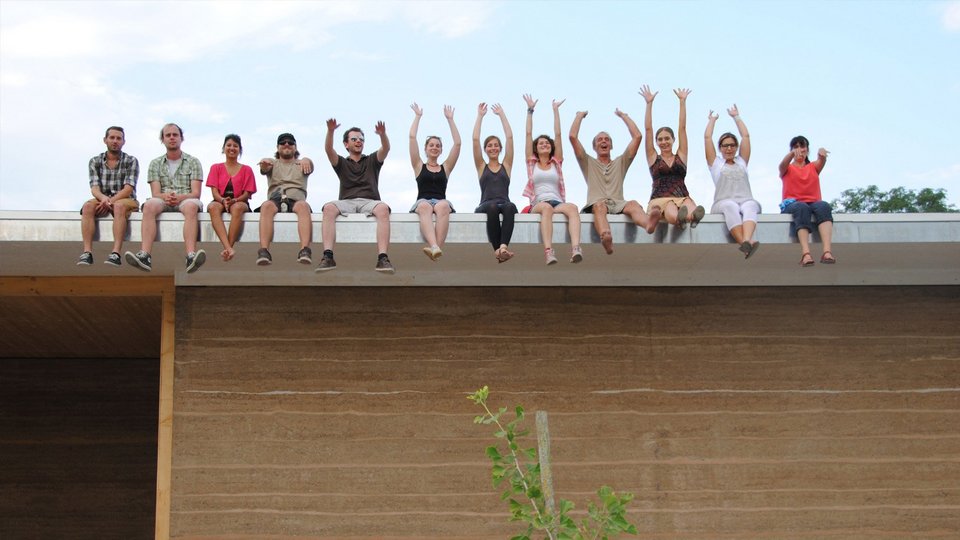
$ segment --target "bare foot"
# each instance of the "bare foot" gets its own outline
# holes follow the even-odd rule
[[[502,247],[498,250],[498,254],[497,258],[499,263],[505,262],[511,259],[515,254],[508,250],[507,246],[500,246]]]
[[[660,207],[656,206],[651,209],[647,217],[647,224],[645,229],[648,234],[652,234],[655,232],[662,214]]]
[[[610,231],[606,231],[603,233],[601,233],[601,243],[604,249],[608,255],[613,253],[613,244],[612,235]]]

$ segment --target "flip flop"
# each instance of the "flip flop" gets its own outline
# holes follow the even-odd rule
[[[809,267],[814,265],[815,263],[812,256],[809,252],[802,253],[801,259],[799,263],[801,267]],[[809,260],[806,259],[809,258]]]
[[[760,246],[760,242],[758,241],[750,245],[750,247],[749,252],[745,255],[745,259],[747,259],[754,255],[759,248]]]
[[[825,251],[822,255],[820,260],[821,264],[835,264],[836,260],[832,255],[831,251]]]

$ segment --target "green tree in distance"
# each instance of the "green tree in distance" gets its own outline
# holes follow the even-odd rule
[[[926,213],[959,212],[954,206],[946,203],[947,194],[943,188],[923,188],[919,192],[901,187],[894,188],[889,191],[882,191],[875,185],[870,185],[865,188],[848,189],[842,192],[840,199],[834,199],[831,203],[836,213]]]

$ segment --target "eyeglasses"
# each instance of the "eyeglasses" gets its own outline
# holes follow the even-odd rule
[[[292,140],[284,140],[280,142],[279,141],[278,146],[296,146],[296,142]]]
[[[735,143],[724,143],[726,144],[721,144],[720,147],[726,149],[732,149],[737,147],[738,145]]]
[[[362,137],[349,137],[349,141],[352,142],[364,142],[364,138]]]

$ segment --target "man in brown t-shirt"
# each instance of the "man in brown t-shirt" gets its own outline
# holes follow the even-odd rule
[[[377,236],[378,258],[375,271],[393,274],[395,270],[387,255],[390,233],[390,207],[381,201],[378,186],[379,174],[390,148],[383,121],[376,123],[375,132],[380,137],[381,147],[375,154],[363,155],[364,135],[360,128],[353,127],[344,132],[343,141],[348,157],[339,156],[333,148],[333,133],[339,126],[335,119],[328,119],[325,147],[328,158],[340,181],[339,200],[328,202],[323,207],[322,236],[324,251],[316,272],[332,271],[336,266],[333,253],[336,236],[335,222],[338,215],[352,213],[361,213],[374,216],[377,222]]]
[[[272,257],[269,251],[274,232],[274,219],[278,212],[291,212],[297,215],[299,237],[301,245],[297,258],[301,264],[312,264],[312,252],[310,246],[312,235],[311,207],[307,202],[307,181],[314,168],[313,162],[308,158],[301,158],[294,136],[288,132],[278,136],[275,158],[264,158],[259,163],[260,173],[268,177],[268,198],[259,209],[260,244],[256,264],[263,266],[272,264]]]

